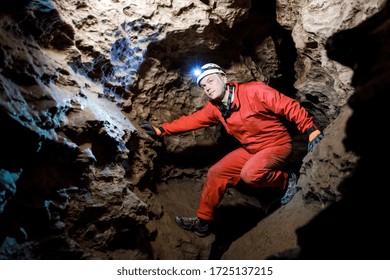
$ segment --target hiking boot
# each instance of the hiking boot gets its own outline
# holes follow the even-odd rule
[[[190,231],[194,233],[198,236],[201,237],[205,237],[211,234],[211,222],[203,220],[202,221],[198,218],[196,217],[192,218],[182,217],[176,216],[175,219],[176,223],[182,228],[186,230]]]
[[[293,197],[296,194],[297,190],[297,178],[295,173],[289,173],[288,178],[288,184],[287,189],[284,195],[281,199],[281,204],[287,204]]]

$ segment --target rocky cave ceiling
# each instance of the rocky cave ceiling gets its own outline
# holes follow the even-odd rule
[[[158,0],[136,1],[112,0],[2,0],[0,4],[0,128],[2,139],[0,149],[0,259],[258,259],[281,258],[308,259],[370,259],[387,258],[389,230],[385,226],[388,190],[385,138],[389,84],[389,0],[362,1],[230,0],[214,1]],[[201,239],[181,230],[174,224],[173,217],[179,214],[194,215],[206,170],[235,144],[220,127],[212,127],[157,141],[150,138],[138,127],[138,120],[147,120],[155,125],[198,110],[206,100],[190,75],[192,67],[210,61],[216,62],[226,69],[230,80],[243,81],[261,80],[301,102],[318,121],[326,136],[310,154],[306,152],[306,140],[291,127],[295,149],[289,166],[300,174],[298,183],[300,190],[289,204],[271,210],[261,194],[242,189],[229,190],[220,207],[219,226],[213,236]]]

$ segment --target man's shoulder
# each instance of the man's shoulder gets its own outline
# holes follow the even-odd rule
[[[269,86],[263,82],[257,81],[251,81],[249,82],[234,83],[241,89],[246,88],[246,89],[253,88],[268,88]]]
[[[239,83],[239,87],[251,88],[262,87],[268,87],[268,85],[263,82],[259,81],[248,81],[250,82]]]
[[[248,82],[236,84],[238,85],[238,90],[240,93],[251,94],[251,93],[256,94],[267,91],[271,89],[268,85],[263,82],[257,81],[252,81]]]

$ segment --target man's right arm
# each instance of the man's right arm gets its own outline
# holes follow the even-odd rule
[[[173,135],[181,133],[198,129],[204,127],[208,127],[214,124],[219,123],[219,119],[216,115],[215,110],[218,110],[218,108],[210,103],[207,103],[203,108],[187,116],[183,116],[171,122],[167,123],[163,123],[161,126],[164,130],[163,136],[168,135]]]
[[[208,127],[219,122],[219,120],[214,111],[219,109],[210,103],[207,103],[203,108],[187,116],[183,116],[171,122],[167,122],[158,127],[151,124],[144,120],[139,122],[140,127],[144,129],[148,135],[156,139],[157,138],[167,135],[173,135],[178,134],[189,131],[198,129],[204,127]]]

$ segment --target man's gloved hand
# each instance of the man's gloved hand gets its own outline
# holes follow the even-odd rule
[[[311,152],[316,144],[324,137],[323,133],[319,130],[315,130],[309,134],[308,152]]]
[[[152,125],[148,122],[144,120],[142,120],[139,122],[139,126],[144,129],[146,133],[150,136],[155,139],[161,136],[163,132],[161,130],[163,129],[159,128],[158,128]]]

